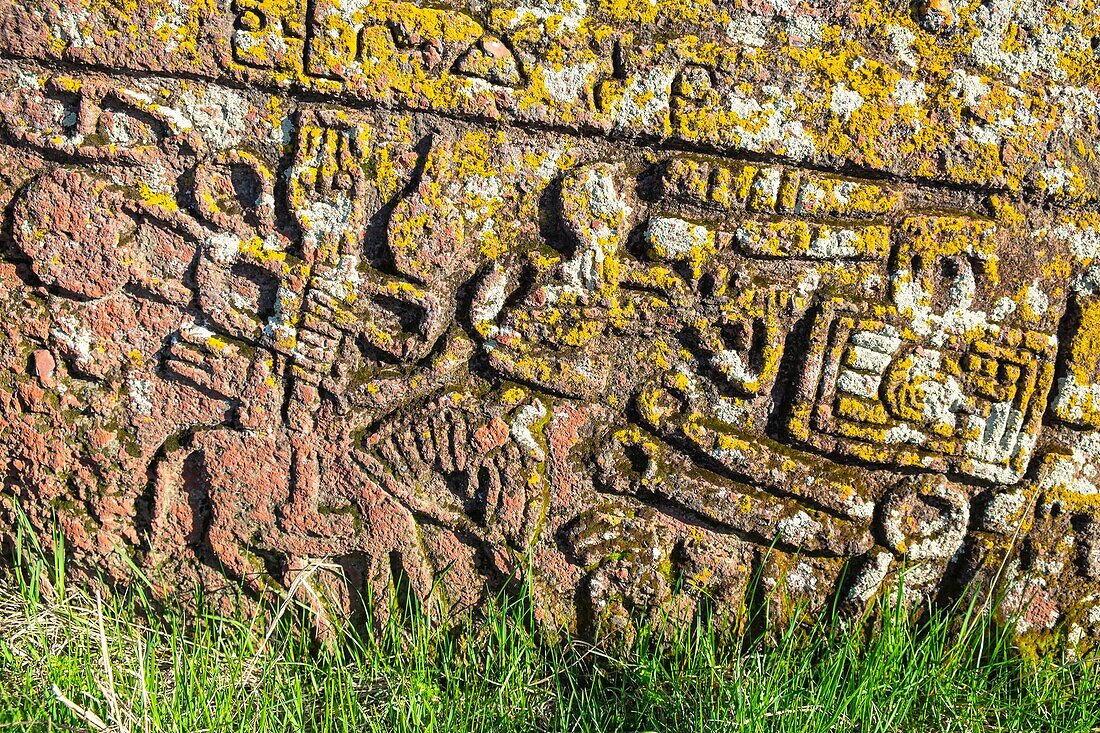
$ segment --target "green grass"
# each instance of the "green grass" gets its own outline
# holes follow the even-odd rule
[[[629,648],[612,654],[578,641],[536,630],[524,599],[503,597],[488,607],[480,624],[447,632],[426,622],[422,615],[395,613],[383,629],[342,631],[332,643],[318,644],[305,612],[288,603],[283,614],[269,613],[266,621],[217,614],[200,599],[195,609],[153,607],[139,587],[101,599],[65,582],[65,568],[23,556],[20,571],[0,582],[0,731],[87,730],[213,732],[250,731],[748,731],[1081,731],[1100,730],[1100,670],[1095,659],[1064,658],[1029,661],[1014,653],[1007,634],[983,616],[961,610],[916,623],[906,615],[884,611],[874,635],[830,621],[772,632],[767,641],[732,637],[689,626],[659,634],[643,629]]]

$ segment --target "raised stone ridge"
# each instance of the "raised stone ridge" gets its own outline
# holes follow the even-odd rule
[[[455,616],[511,582],[528,582],[542,622],[588,633],[605,626],[628,634],[643,619],[709,617],[735,622],[764,604],[773,619],[835,603],[854,614],[893,594],[914,607],[978,592],[1027,639],[1082,644],[1100,638],[1100,10],[1095,0],[548,0],[427,3],[381,0],[0,0],[0,476],[0,538],[11,535],[21,513],[44,541],[58,525],[75,568],[123,584],[140,571],[168,598],[243,581],[252,592],[293,588],[324,617],[384,617],[395,597]]]

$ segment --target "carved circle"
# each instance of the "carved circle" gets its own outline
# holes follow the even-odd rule
[[[247,9],[241,11],[236,20],[235,26],[238,30],[242,30],[248,32],[259,32],[265,29],[267,25],[266,19],[263,14],[253,9]]]
[[[888,547],[897,554],[914,560],[943,559],[951,557],[962,544],[969,521],[969,498],[958,488],[939,475],[923,475],[907,479],[893,489],[879,508],[879,526]]]
[[[30,185],[14,208],[14,240],[31,262],[32,269],[45,285],[76,297],[87,299],[101,298],[121,288],[129,279],[130,246],[137,224],[124,212],[121,194],[105,181],[81,170],[58,168],[44,175]]]
[[[224,231],[231,231],[243,236],[272,231],[274,223],[273,177],[261,161],[251,154],[240,151],[221,152],[200,164],[196,171],[195,184],[195,205],[197,212],[203,220]]]

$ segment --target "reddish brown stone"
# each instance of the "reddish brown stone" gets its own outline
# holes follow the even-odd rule
[[[1100,635],[1100,197],[1100,112],[1091,25],[1097,3],[1033,3],[1010,22],[987,4],[915,3],[643,3],[645,20],[611,3],[540,3],[477,10],[417,2],[136,4],[0,0],[0,514],[0,531],[9,532],[16,501],[45,541],[58,523],[74,569],[125,584],[135,564],[163,593],[241,582],[253,598],[294,587],[318,613],[383,618],[396,598],[449,620],[508,584],[532,589],[538,619],[583,630],[604,624],[628,636],[641,621],[711,618],[734,624],[743,608],[761,603],[775,620],[832,602],[856,614],[898,589],[907,605],[950,601],[973,589],[1001,593],[1021,627],[1080,640]]]
[[[33,373],[38,379],[41,385],[46,388],[50,388],[56,385],[54,374],[56,366],[56,362],[49,350],[39,349],[32,354]]]

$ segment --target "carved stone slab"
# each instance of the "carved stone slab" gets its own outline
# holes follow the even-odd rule
[[[0,532],[13,532],[17,503],[44,538],[59,523],[76,566],[123,583],[139,569],[169,596],[243,580],[253,590],[293,586],[328,615],[384,616],[393,597],[458,614],[511,580],[530,580],[542,620],[583,631],[605,624],[627,633],[643,618],[711,616],[735,622],[744,608],[766,604],[774,617],[832,602],[855,612],[900,589],[904,603],[944,602],[977,589],[1025,635],[1078,642],[1100,636],[1100,14],[1095,0],[847,0],[545,0],[428,4],[379,0],[0,0],[0,476]]]

